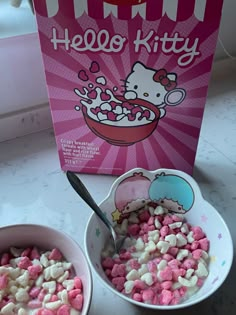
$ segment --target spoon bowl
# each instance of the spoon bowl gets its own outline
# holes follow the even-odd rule
[[[66,174],[69,181],[71,185],[74,189],[79,195],[99,217],[109,230],[111,234],[114,241],[114,245],[115,251],[117,254],[121,248],[126,237],[125,235],[121,235],[116,232],[111,223],[104,214],[90,194],[85,186],[76,174],[70,171],[67,171]]]

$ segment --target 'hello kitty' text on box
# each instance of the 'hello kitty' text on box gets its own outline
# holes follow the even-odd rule
[[[134,167],[141,167],[152,170],[163,167],[179,169],[191,174],[194,163],[214,53],[217,39],[223,0],[82,0],[70,0],[66,1],[56,0],[35,0],[35,8],[53,121],[59,156],[62,169],[87,173],[120,174]]]

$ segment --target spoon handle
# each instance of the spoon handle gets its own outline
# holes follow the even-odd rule
[[[109,229],[110,231],[112,228],[112,226],[110,222],[103,213],[90,194],[87,189],[82,182],[73,172],[69,171],[67,171],[66,174],[68,179],[70,183],[74,189],[79,195],[94,211]]]

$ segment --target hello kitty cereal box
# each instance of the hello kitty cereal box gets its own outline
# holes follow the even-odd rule
[[[161,168],[174,168],[192,174],[212,64],[217,39],[223,0],[46,0],[35,0],[35,8],[54,128],[61,166],[63,170],[71,170],[76,172],[118,175],[135,167],[141,167],[151,170]]]

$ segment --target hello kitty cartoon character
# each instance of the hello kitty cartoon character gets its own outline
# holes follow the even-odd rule
[[[125,81],[125,91],[124,96],[127,100],[139,98],[147,101],[155,105],[160,111],[160,118],[164,117],[166,113],[165,106],[174,106],[179,105],[185,98],[187,92],[183,89],[177,88],[177,75],[174,73],[169,73],[164,69],[157,70],[149,68],[144,65],[140,62],[137,62],[133,65],[131,73],[129,73]]]

